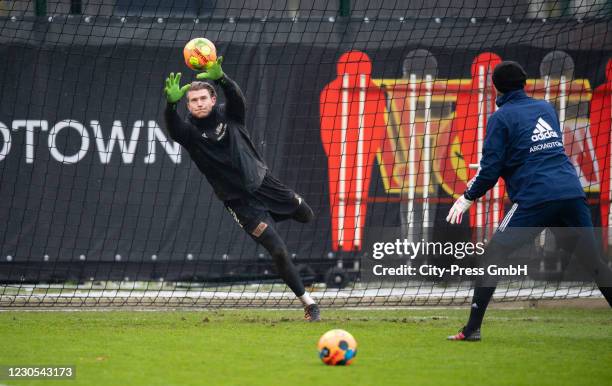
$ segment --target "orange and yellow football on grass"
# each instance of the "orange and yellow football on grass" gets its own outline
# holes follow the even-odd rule
[[[193,70],[198,71],[204,71],[207,63],[211,61],[215,61],[217,58],[216,47],[211,41],[205,38],[194,38],[185,45],[183,52],[186,65]]]
[[[353,336],[345,330],[339,329],[333,329],[322,335],[318,343],[319,357],[326,365],[348,365],[352,363],[357,353],[357,343]]]

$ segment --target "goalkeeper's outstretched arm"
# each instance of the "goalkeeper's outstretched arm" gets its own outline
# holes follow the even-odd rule
[[[184,121],[180,117],[176,111],[177,103],[187,92],[191,88],[189,84],[182,87],[180,85],[181,73],[171,73],[169,77],[166,79],[164,91],[167,100],[167,104],[164,113],[165,127],[172,139],[180,143],[184,144],[187,139],[188,128]]]
[[[223,57],[219,57],[215,62],[209,62],[206,66],[206,71],[196,76],[198,80],[212,80],[222,88],[226,98],[225,111],[228,117],[243,125],[245,124],[246,104],[243,92],[237,84],[223,72],[221,65],[223,61]]]
[[[463,215],[471,206],[475,200],[481,197],[490,189],[494,187],[501,175],[504,163],[506,148],[507,128],[495,114],[490,117],[488,124],[482,152],[482,158],[480,162],[480,169],[474,179],[468,183],[468,188],[463,195],[459,197],[451,208],[447,216],[446,221],[452,224],[461,224]]]
[[[216,81],[221,87],[226,98],[226,113],[227,115],[241,124],[245,124],[246,107],[245,98],[241,90],[235,81],[234,81],[225,74],[223,77]]]
[[[489,120],[485,137],[480,164],[480,169],[472,183],[465,192],[464,195],[467,200],[473,201],[483,196],[490,189],[494,187],[501,175],[506,151],[506,127],[496,115],[492,115]]]

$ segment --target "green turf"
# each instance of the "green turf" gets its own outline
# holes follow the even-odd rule
[[[610,310],[545,309],[535,310],[490,310],[483,331],[483,341],[478,343],[448,342],[443,339],[462,325],[468,311],[447,309],[366,311],[365,310],[324,310],[325,323],[304,323],[298,311],[238,310],[163,312],[0,312],[0,365],[29,365],[74,364],[77,368],[77,379],[70,381],[0,381],[4,385],[288,385],[607,385],[612,385],[612,314]],[[356,362],[348,367],[326,367],[317,358],[316,343],[321,334],[332,328],[345,328],[357,338],[359,346]]]

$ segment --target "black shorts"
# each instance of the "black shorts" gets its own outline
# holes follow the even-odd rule
[[[264,178],[260,187],[254,192],[243,198],[230,200],[223,202],[226,208],[241,227],[250,234],[255,234],[258,227],[262,221],[271,226],[273,220],[277,222],[292,218],[300,206],[303,200],[299,195],[268,173]]]

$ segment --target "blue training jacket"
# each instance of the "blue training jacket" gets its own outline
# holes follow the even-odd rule
[[[473,184],[464,194],[467,199],[474,200],[482,196],[495,185],[500,176],[504,179],[510,200],[522,207],[527,208],[548,201],[586,197],[573,165],[566,154],[563,146],[560,126],[555,110],[548,102],[531,98],[522,89],[505,93],[497,98],[496,103],[499,108],[488,120],[479,172]]]

